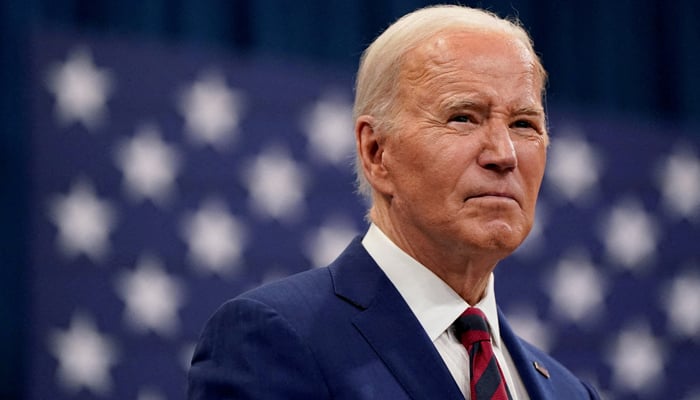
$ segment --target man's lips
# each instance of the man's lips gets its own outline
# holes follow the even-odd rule
[[[506,192],[484,192],[482,193],[478,193],[467,197],[465,200],[466,201],[474,199],[487,199],[491,198],[495,200],[511,200],[519,203],[517,199],[513,194]]]

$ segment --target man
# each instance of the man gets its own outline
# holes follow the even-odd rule
[[[496,305],[492,272],[498,262],[515,250],[527,236],[533,223],[536,201],[545,166],[548,139],[542,99],[545,73],[523,28],[480,10],[456,6],[441,6],[417,10],[393,24],[365,51],[358,71],[355,106],[358,180],[371,197],[370,228],[364,237],[356,239],[329,267],[306,272],[248,292],[222,306],[208,322],[194,355],[189,378],[189,399],[529,399],[597,399],[595,392],[554,360],[516,337]]]

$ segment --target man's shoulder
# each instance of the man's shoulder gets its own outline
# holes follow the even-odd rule
[[[308,270],[269,282],[263,284],[255,288],[241,294],[232,300],[260,302],[274,308],[284,308],[299,302],[311,302],[315,297],[326,296],[332,293],[332,285],[329,267],[322,267]]]
[[[335,296],[337,290],[341,291],[349,285],[353,287],[362,286],[367,283],[366,278],[376,272],[372,268],[368,269],[367,265],[371,260],[361,244],[361,239],[358,235],[330,265],[323,267],[312,268],[278,280],[264,284],[240,295],[236,299],[245,299],[263,302],[272,305],[283,305],[300,301],[307,302],[321,301],[331,295]]]
[[[236,317],[242,313],[260,313],[268,315],[277,315],[281,317],[298,321],[310,318],[319,313],[338,312],[342,304],[347,303],[347,299],[341,293],[337,293],[339,282],[350,283],[350,287],[363,286],[366,282],[363,278],[358,263],[357,255],[362,253],[361,246],[357,237],[340,255],[330,266],[313,268],[263,284],[245,292],[227,301],[217,310],[216,314]],[[355,281],[361,279],[361,284]]]
[[[314,317],[323,306],[332,302],[334,296],[328,269],[324,267],[302,272],[264,284],[241,294],[226,301],[217,308],[210,317],[206,325],[209,332],[258,330],[270,325],[281,324],[290,327],[300,333],[307,330],[312,324]]]

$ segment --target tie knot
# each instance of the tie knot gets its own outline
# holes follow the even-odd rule
[[[486,341],[490,340],[490,334],[484,313],[479,309],[474,307],[470,307],[455,321],[454,326],[456,336],[465,346],[470,347],[474,342]]]

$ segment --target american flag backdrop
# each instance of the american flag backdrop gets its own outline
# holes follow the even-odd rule
[[[365,231],[364,204],[353,192],[353,123],[351,116],[353,71],[299,62],[208,53],[200,49],[52,34],[38,34],[31,49],[31,234],[28,389],[29,399],[117,399],[156,400],[184,398],[186,372],[195,341],[207,318],[223,301],[259,284],[330,262],[354,236]],[[610,118],[549,105],[552,144],[535,227],[524,246],[497,268],[497,298],[517,331],[593,383],[607,399],[700,399],[700,136],[685,135],[659,123]]]

